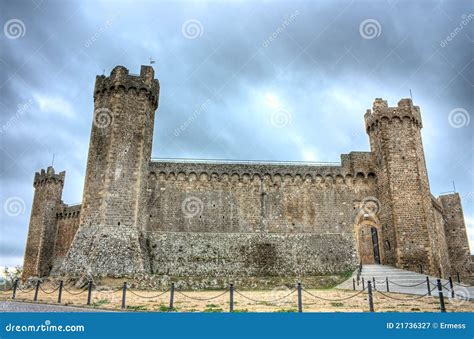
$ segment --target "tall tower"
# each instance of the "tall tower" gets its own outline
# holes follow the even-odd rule
[[[431,196],[421,136],[422,121],[419,106],[413,106],[412,99],[401,99],[396,107],[389,107],[384,99],[375,99],[372,110],[367,110],[365,117],[366,130],[370,139],[370,144],[377,170],[377,183],[378,195],[381,204],[380,217],[385,258],[385,264],[395,265],[401,268],[438,275],[441,268],[434,250],[435,245],[434,223]]]
[[[94,92],[94,112],[84,188],[80,224],[78,231],[61,270],[70,275],[82,274],[123,276],[148,271],[147,257],[144,253],[144,242],[141,232],[144,226],[146,186],[152,143],[155,111],[158,105],[159,91],[159,82],[154,77],[154,69],[149,66],[141,66],[140,75],[132,75],[124,66],[116,66],[109,77],[97,75]]]
[[[451,267],[451,275],[455,276],[458,274],[462,276],[467,276],[472,273],[471,268],[471,255],[462,206],[460,197],[458,193],[443,194],[439,198],[445,213],[445,234],[449,256]]]
[[[31,276],[40,277],[49,275],[53,263],[51,261],[54,252],[54,248],[57,230],[57,223],[56,214],[61,206],[61,199],[65,176],[65,171],[56,174],[53,167],[48,167],[46,171],[42,168],[41,172],[36,172],[33,185],[35,189],[30,220],[27,242],[25,252],[22,278],[25,279]]]

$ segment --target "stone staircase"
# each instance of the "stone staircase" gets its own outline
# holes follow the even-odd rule
[[[356,290],[362,290],[362,277],[364,281],[365,288],[367,288],[367,281],[373,281],[375,277],[375,289],[383,292],[387,292],[387,287],[386,280],[388,277],[389,285],[389,292],[393,292],[400,293],[418,295],[424,295],[428,293],[428,289],[426,280],[427,276],[422,274],[385,265],[363,265],[359,283],[357,285],[357,270],[353,276],[336,287],[336,288],[353,290],[353,279],[356,279]],[[459,284],[453,280],[454,298],[461,299],[474,300],[474,287],[463,284]],[[430,283],[431,296],[438,296],[437,281],[437,277],[428,276]],[[452,298],[451,288],[448,280],[442,278],[443,292],[445,298]]]

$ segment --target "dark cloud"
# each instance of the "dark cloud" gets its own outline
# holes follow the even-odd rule
[[[467,0],[448,3],[435,1],[331,2],[287,2],[185,3],[57,1],[6,1],[2,4],[1,25],[12,19],[20,19],[26,28],[24,36],[11,40],[3,33],[0,38],[0,128],[0,199],[3,206],[10,197],[18,197],[24,202],[25,212],[17,216],[6,215],[1,209],[2,254],[0,266],[17,264],[25,242],[32,196],[32,180],[34,172],[50,164],[55,153],[55,168],[67,171],[64,201],[73,203],[81,199],[93,105],[92,92],[96,74],[108,73],[116,64],[122,64],[135,73],[153,57],[161,86],[160,106],[157,113],[153,151],[154,157],[175,157],[339,161],[339,155],[354,150],[369,150],[368,141],[364,131],[363,114],[375,97],[384,97],[393,106],[412,89],[415,103],[421,107],[424,121],[423,136],[431,187],[434,194],[452,189],[452,180],[464,198],[465,214],[473,229],[474,209],[472,202],[474,157],[473,122],[461,128],[453,128],[448,119],[453,110],[471,119],[474,111],[472,92],[474,81],[472,37],[474,19],[468,17],[473,7]],[[360,33],[361,23],[367,20],[375,26],[375,38],[366,40]],[[276,111],[289,123],[282,127],[271,123]],[[193,24],[194,30],[182,30],[185,22]]]

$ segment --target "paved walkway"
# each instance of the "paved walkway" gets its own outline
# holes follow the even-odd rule
[[[367,281],[375,279],[375,288],[383,293],[387,291],[386,277],[389,281],[389,291],[393,292],[417,295],[424,295],[428,293],[428,289],[426,279],[427,276],[419,273],[400,269],[391,266],[383,265],[363,265],[361,276],[364,280],[365,289],[367,286]],[[453,281],[454,287],[455,298],[474,300],[474,287],[462,284],[458,284]],[[352,277],[336,287],[336,288],[353,290],[353,278],[357,279],[357,271]],[[438,296],[438,290],[436,286],[437,281],[437,277],[428,276],[430,283],[430,288],[432,296]],[[448,280],[442,279],[443,293],[446,298],[451,298],[452,296]],[[356,290],[362,290],[362,280],[356,285]]]

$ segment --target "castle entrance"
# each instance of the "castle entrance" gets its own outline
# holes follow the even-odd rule
[[[370,225],[363,225],[359,230],[358,238],[359,242],[359,253],[362,264],[379,264],[381,263],[380,259],[379,242],[378,232],[376,228]]]

